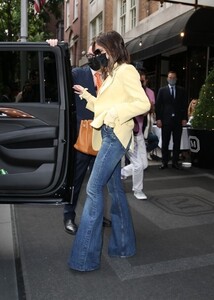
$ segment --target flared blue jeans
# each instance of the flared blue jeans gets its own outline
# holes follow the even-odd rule
[[[103,125],[101,130],[102,134],[102,146],[96,158],[87,186],[87,195],[79,227],[72,246],[70,257],[68,263],[70,268],[79,271],[91,271],[99,268],[100,264],[103,238],[103,228],[104,192],[104,188],[107,183],[108,190],[111,200],[111,217],[112,225],[110,238],[108,246],[108,255],[112,257],[129,257],[135,255],[136,251],[136,246],[135,235],[132,220],[126,196],[121,179],[121,159],[127,151],[120,142],[114,133],[112,128],[105,125]]]

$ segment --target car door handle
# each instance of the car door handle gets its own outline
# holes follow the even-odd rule
[[[14,108],[4,107],[0,107],[0,117],[4,117],[17,118],[35,118],[35,117],[21,110],[16,109]]]

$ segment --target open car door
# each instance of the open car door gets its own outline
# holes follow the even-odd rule
[[[68,202],[72,199],[72,186],[74,155],[73,146],[76,134],[75,104],[74,99],[68,49],[66,44],[62,43],[55,47],[51,47],[46,43],[0,43],[0,203],[22,203]]]

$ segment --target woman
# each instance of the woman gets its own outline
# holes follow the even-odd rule
[[[193,120],[193,116],[195,109],[196,106],[198,102],[198,99],[192,99],[190,103],[189,102],[188,111],[188,121],[187,125],[190,126],[191,126],[192,120]]]
[[[92,96],[85,88],[79,85],[74,86],[75,92],[80,95],[81,99],[86,99],[88,109],[94,112],[94,121],[90,124],[94,127],[93,134],[93,148],[100,151],[95,160],[94,166],[87,185],[87,196],[80,223],[73,245],[69,261],[70,268],[81,271],[91,271],[99,268],[102,245],[102,226],[104,201],[103,196],[103,190],[106,183],[112,201],[111,208],[112,231],[108,247],[108,255],[114,257],[127,257],[132,256],[136,253],[135,236],[131,217],[126,197],[121,180],[121,167],[120,163],[121,159],[129,148],[131,141],[133,126],[134,126],[133,117],[146,112],[150,109],[150,103],[141,85],[138,73],[133,66],[129,65],[129,56],[124,44],[122,37],[115,31],[104,33],[97,37],[94,52],[101,68],[108,72],[106,78],[98,92],[97,97]]]

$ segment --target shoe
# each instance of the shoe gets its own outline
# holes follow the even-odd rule
[[[150,152],[148,152],[147,155],[147,159],[150,161],[152,161],[152,158]]]
[[[111,221],[108,219],[104,217],[103,218],[103,227],[111,227]]]
[[[134,196],[138,199],[143,200],[147,200],[147,196],[143,193],[145,192],[139,191],[141,192],[134,192]]]
[[[164,163],[158,168],[162,170],[168,168],[168,165]]]
[[[123,173],[123,169],[121,169],[121,180],[126,180],[127,178]]]
[[[74,221],[75,220],[68,219],[64,221],[64,228],[66,232],[72,235],[76,235],[76,234],[78,227]]]
[[[173,163],[172,166],[172,168],[179,170],[181,169],[180,165],[177,163]]]

